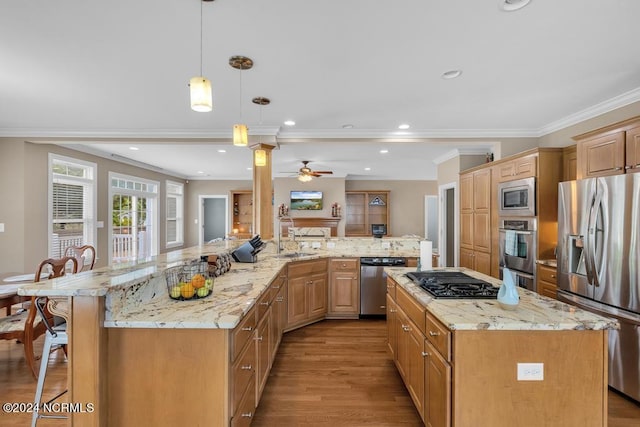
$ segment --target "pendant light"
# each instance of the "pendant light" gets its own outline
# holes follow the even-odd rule
[[[267,151],[261,148],[254,149],[254,166],[259,167],[266,166],[267,158]],[[252,99],[252,102],[260,106],[260,119],[259,124],[262,125],[262,109],[264,105],[270,105],[270,99],[263,97],[257,97]],[[259,139],[259,147],[261,143]]]
[[[203,8],[202,3],[206,1],[209,2],[214,0],[201,0],[200,7],[200,75],[190,79],[189,88],[190,86],[190,101],[192,110],[199,112],[210,112],[212,109],[212,93],[211,84],[209,80],[203,76],[202,68],[202,58],[203,54],[202,41],[203,37],[202,10]]]
[[[253,61],[249,58],[244,56],[232,56],[229,60],[229,65],[234,68],[240,71],[239,83],[240,93],[240,123],[233,125],[233,144],[236,146],[248,146],[248,130],[246,125],[242,123],[242,71],[245,70],[251,69],[253,65]]]

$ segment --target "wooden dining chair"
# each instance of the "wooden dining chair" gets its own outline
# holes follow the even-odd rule
[[[78,266],[78,272],[93,270],[95,264],[96,258],[96,251],[94,247],[90,245],[84,245],[82,246],[70,246],[65,249],[64,256],[69,257],[73,257],[77,260]]]
[[[34,379],[37,379],[38,373],[36,367],[33,343],[38,337],[45,333],[46,329],[45,325],[37,315],[37,310],[35,302],[36,297],[32,297],[28,308],[24,311],[0,318],[0,339],[5,340],[16,340],[20,342],[24,345],[25,358],[26,362],[32,373]],[[47,259],[41,262],[38,267],[35,276],[35,282],[40,281],[40,277],[45,270],[49,272],[48,279],[64,276],[67,272],[66,264],[71,263],[72,267],[71,272],[76,273],[78,269],[78,263],[75,257],[63,257],[58,259]],[[53,316],[48,312],[49,319],[52,320]]]

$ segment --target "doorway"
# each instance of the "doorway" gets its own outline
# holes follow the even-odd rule
[[[439,186],[440,213],[439,218],[440,222],[439,227],[440,232],[439,267],[453,267],[458,265],[458,207],[456,201],[457,184],[455,182]]]
[[[229,232],[228,223],[228,197],[220,195],[201,195],[199,198],[200,213],[199,218],[200,227],[199,228],[199,245],[219,239],[225,239]]]

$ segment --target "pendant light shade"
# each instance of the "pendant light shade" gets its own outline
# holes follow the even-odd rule
[[[246,125],[242,124],[235,124],[233,127],[233,144],[236,146],[248,146],[248,130]]]
[[[212,94],[211,83],[207,78],[200,76],[190,78],[190,92],[191,106],[192,110],[199,112],[208,112],[212,111]]]
[[[267,154],[265,150],[261,149],[256,149],[254,152],[254,165],[258,167],[261,167],[266,166]]]

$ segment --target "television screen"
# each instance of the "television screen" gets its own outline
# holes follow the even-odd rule
[[[322,201],[322,191],[291,191],[291,200],[290,205],[292,210],[322,210],[323,206]]]

